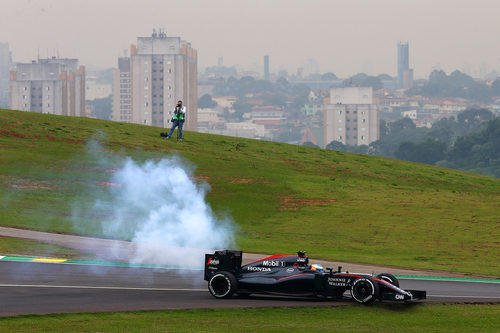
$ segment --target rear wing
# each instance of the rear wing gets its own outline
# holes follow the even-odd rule
[[[221,251],[216,251],[212,254],[205,254],[205,261],[204,278],[207,282],[217,271],[226,271],[234,273],[241,267],[242,263],[242,251],[228,250]]]

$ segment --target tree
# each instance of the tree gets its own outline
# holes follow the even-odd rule
[[[291,89],[290,85],[287,79],[283,77],[281,77],[276,81],[275,86],[275,91],[278,92],[286,94],[290,93],[290,89]]]
[[[373,88],[375,90],[381,89],[382,87],[382,82],[380,77],[370,76],[364,73],[359,73],[355,75],[344,81],[344,84],[348,85],[365,86],[369,86]]]
[[[443,142],[447,143],[448,147],[452,146],[457,137],[464,136],[476,131],[479,131],[485,128],[488,121],[494,118],[493,113],[487,109],[471,108],[459,113],[456,120],[453,118],[444,118],[434,123],[428,135],[433,138]]]
[[[432,138],[439,141],[445,142],[449,148],[453,143],[456,137],[455,133],[456,133],[457,124],[454,118],[443,118],[433,124],[428,134]]]
[[[390,124],[389,125],[389,132],[392,133],[398,133],[402,131],[407,130],[415,129],[416,127],[415,123],[409,118],[405,117],[401,119]]]
[[[485,102],[489,102],[493,93],[493,89],[484,83],[477,82],[471,77],[459,71],[452,72],[449,76],[442,70],[435,70],[430,74],[428,82],[421,87],[416,87],[408,91],[407,94],[410,95],[420,94],[429,97],[454,97]]]
[[[351,153],[360,154],[368,154],[369,148],[369,146],[367,145],[359,145],[352,146],[348,145],[347,147],[346,145],[346,151]]]
[[[239,99],[233,104],[232,108],[236,111],[233,113],[225,113],[225,115],[228,115],[231,120],[243,121],[243,114],[246,113],[251,112],[252,108],[252,106],[251,105],[246,103],[240,99]]]
[[[496,97],[500,96],[500,79],[498,79],[494,81],[491,87],[492,88],[492,92],[493,96],[497,96]]]
[[[86,104],[92,106],[93,110],[93,116],[94,116],[99,119],[107,120],[111,120],[112,116],[112,98],[113,97],[109,96],[108,97],[99,99],[96,99],[92,101],[86,101]]]
[[[309,99],[308,100],[311,89],[305,84],[297,84],[292,87],[292,93],[295,97],[293,101],[293,107],[299,109],[304,106],[304,104],[308,103]]]
[[[380,135],[380,139],[381,139],[385,138],[388,134],[388,132],[389,128],[387,123],[384,119],[380,119],[379,126]]]
[[[380,80],[384,80],[385,82],[385,80],[389,81],[390,80],[394,80],[394,78],[387,74],[381,74],[377,76]]]
[[[457,119],[459,123],[473,125],[473,126],[481,123],[487,121],[491,120],[496,117],[493,114],[490,110],[482,108],[480,109],[468,109],[458,114]]]
[[[324,73],[321,77],[321,80],[325,81],[329,81],[336,80],[337,78],[337,77],[334,73],[330,72],[326,72],[328,73]]]
[[[500,117],[489,121],[485,129],[479,132],[470,133],[469,135],[457,138],[455,143],[448,153],[446,160],[441,166],[452,167],[476,172],[500,178]]]
[[[306,142],[305,143],[304,141],[303,146],[316,148],[320,148],[319,146],[309,141]]]
[[[281,93],[266,93],[263,97],[264,101],[264,105],[270,105],[284,107],[286,104],[287,99],[285,95]]]
[[[398,149],[395,153],[395,156],[400,159],[416,162],[429,164],[433,164],[444,159],[446,150],[446,143],[435,140],[431,138],[427,138],[426,140],[419,143],[407,142],[401,143]]]
[[[204,95],[199,98],[198,103],[198,107],[203,109],[204,108],[213,108],[217,106],[217,102],[213,100],[211,95],[207,94]]]
[[[407,118],[404,118],[397,121],[383,125],[383,123],[380,124],[381,128],[380,129],[381,132],[380,139],[374,142],[369,145],[369,154],[390,157],[395,157],[394,153],[402,142],[406,141],[417,142],[424,140],[427,136],[428,130],[427,128],[417,128],[411,119]]]
[[[342,142],[336,141],[331,141],[330,143],[326,145],[326,149],[330,150],[343,151],[343,152],[347,151],[346,147]]]

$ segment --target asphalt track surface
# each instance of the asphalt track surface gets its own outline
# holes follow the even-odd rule
[[[207,290],[202,271],[180,271],[169,269],[160,269],[70,264],[11,262],[0,262],[0,316],[70,312],[91,312],[135,310],[253,307],[302,306],[330,306],[338,304],[356,304],[351,301],[325,301],[313,299],[276,297],[255,295],[245,299],[235,298],[224,300],[214,299]],[[428,299],[424,302],[500,302],[500,283],[490,282],[467,282],[440,280],[400,279],[402,289],[418,289],[427,291]]]

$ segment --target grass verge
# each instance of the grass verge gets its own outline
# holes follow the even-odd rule
[[[86,260],[95,259],[95,255],[85,254],[78,251],[57,245],[41,243],[34,241],[0,236],[0,255],[25,256],[45,257],[50,258],[79,259]]]
[[[388,305],[367,307],[361,306],[339,306],[329,307],[230,309],[153,311],[106,313],[96,313],[37,315],[0,318],[0,330],[7,332],[29,332],[33,331],[56,332],[223,332],[302,332],[311,331],[334,332],[455,332],[497,332],[500,325],[500,306],[489,304],[419,304],[415,306]]]

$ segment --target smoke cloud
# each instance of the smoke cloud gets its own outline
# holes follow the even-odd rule
[[[112,242],[112,257],[130,262],[165,265],[199,266],[203,264],[204,255],[209,250],[228,248],[234,246],[234,228],[230,217],[220,218],[213,212],[205,200],[206,194],[210,189],[209,185],[205,182],[198,184],[194,181],[190,171],[178,157],[165,158],[158,161],[152,160],[140,163],[128,157],[119,161],[115,158],[113,162],[109,159],[102,163],[108,170],[112,167],[108,181],[99,181],[100,187],[105,189],[105,193],[95,200],[93,206],[85,208],[84,219],[101,217],[103,235],[110,238],[130,238],[131,242]],[[81,206],[78,215],[82,216]]]

